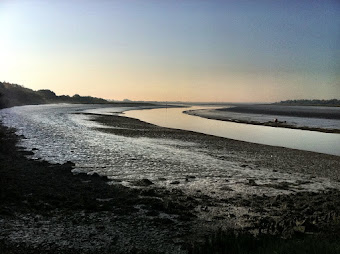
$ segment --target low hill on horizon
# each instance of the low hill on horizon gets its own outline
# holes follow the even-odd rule
[[[105,104],[110,102],[104,99],[88,96],[81,96],[76,93],[73,97],[66,95],[57,96],[53,91],[46,89],[35,91],[31,89],[26,88],[20,85],[6,82],[0,82],[0,108],[13,107],[13,106],[32,105],[42,104],[57,103],[72,103],[79,104],[77,103],[86,104]]]

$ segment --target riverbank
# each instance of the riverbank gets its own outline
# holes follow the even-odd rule
[[[24,156],[34,153],[30,151],[24,151],[17,147],[18,138],[12,130],[0,125],[0,230],[0,253],[183,253],[183,244],[191,229],[186,222],[191,220],[192,214],[180,204],[181,192],[173,193],[163,190],[158,190],[159,195],[166,197],[162,202],[153,193],[147,180],[136,182],[136,185],[146,186],[142,189],[127,188],[119,184],[108,185],[108,179],[95,174],[91,176],[84,174],[75,175],[70,172],[75,165],[71,162],[62,165],[49,163],[44,161],[28,159]]]
[[[189,110],[182,112],[191,115],[216,120],[257,125],[295,129],[307,130],[328,133],[340,133],[340,108],[334,107],[316,107],[288,106],[266,105],[254,105],[250,106],[241,106],[226,108],[195,110]]]
[[[311,106],[290,106],[271,104],[265,104],[263,105],[246,105],[228,108],[217,109],[220,111],[224,111],[241,113],[262,114],[269,115],[286,116],[297,117],[314,118],[331,119],[335,119],[340,120],[340,107],[333,107]]]
[[[330,228],[338,223],[340,211],[340,204],[337,200],[340,196],[339,188],[326,187],[323,191],[304,191],[300,188],[314,182],[318,177],[330,179],[336,186],[340,179],[340,157],[336,156],[243,142],[187,131],[159,127],[138,120],[120,116],[107,116],[95,115],[93,120],[104,125],[99,131],[136,138],[143,138],[176,140],[188,143],[200,152],[205,151],[210,156],[237,164],[246,171],[252,170],[245,184],[249,188],[256,187],[262,189],[273,188],[271,194],[260,194],[261,192],[239,193],[234,189],[232,183],[221,188],[222,193],[217,189],[208,194],[201,190],[192,189],[184,187],[186,183],[200,181],[199,176],[188,176],[183,179],[183,190],[196,204],[193,209],[202,226],[216,229],[221,228],[228,229],[228,227],[237,228],[242,227],[258,233],[263,229],[267,233],[290,237],[299,231],[299,225],[304,233],[312,233],[314,225],[321,232],[331,232]],[[298,180],[294,183],[272,178],[265,183],[255,177],[259,170],[266,170],[270,175],[270,171],[293,175],[297,173],[310,177],[308,180]],[[333,209],[325,208],[322,200],[327,200],[326,195]],[[275,190],[292,190],[282,194],[275,194]],[[182,181],[171,183],[181,189]],[[326,219],[329,216],[334,218],[334,223]],[[318,204],[321,200],[323,209]],[[229,177],[225,182],[231,181]],[[224,195],[229,192],[234,194]]]
[[[188,193],[177,187],[182,183],[173,182],[170,188],[160,187],[156,182],[138,178],[128,187],[98,175],[91,176],[84,174],[72,175],[71,170],[75,167],[71,161],[65,164],[52,164],[38,160],[31,160],[24,157],[35,151],[24,151],[16,146],[18,138],[13,131],[1,126],[0,138],[1,181],[0,188],[0,250],[4,253],[171,253],[186,253],[199,249],[199,242],[204,243],[204,239],[214,236],[221,228],[223,233],[229,229],[242,230],[256,235],[270,233],[277,237],[294,238],[311,234],[318,239],[335,239],[340,231],[337,227],[340,213],[339,189],[326,189],[320,192],[295,191],[286,195],[236,195],[226,198],[205,194],[203,190]],[[241,165],[244,170],[265,170],[277,171],[289,174],[298,172],[310,176],[310,182],[317,177],[325,177],[335,181],[339,181],[340,158],[334,156],[254,144],[185,131],[157,127],[137,120],[119,116],[103,116],[91,114],[95,121],[108,126],[97,131],[134,138],[144,138],[178,140],[191,144],[195,143],[210,156],[222,160],[227,160]],[[279,182],[274,180],[261,188],[286,189],[297,189],[309,183],[299,182],[292,184],[286,182]],[[262,184],[250,177],[245,185],[252,189]],[[195,181],[199,176],[183,176],[183,184]],[[226,187],[222,192],[234,192]],[[244,212],[239,214],[235,207]],[[250,242],[258,240],[250,238]],[[220,239],[216,246],[224,240]]]
[[[340,157],[336,156],[312,152],[272,146],[252,143],[230,139],[183,130],[161,127],[135,119],[122,116],[113,115],[109,116],[104,115],[88,114],[93,116],[92,121],[103,124],[103,128],[96,128],[97,130],[117,135],[136,138],[146,138],[180,140],[189,143],[194,143],[200,147],[204,148],[208,152],[210,156],[217,156],[214,152],[219,151],[219,155],[223,154],[222,159],[237,162],[243,162],[247,161],[255,167],[265,167],[283,172],[308,174],[309,175],[329,178],[335,181],[340,181]]]

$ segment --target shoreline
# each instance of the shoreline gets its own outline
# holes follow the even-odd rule
[[[303,130],[314,131],[326,133],[340,133],[340,129],[332,129],[320,128],[304,126],[296,126],[282,122],[266,121],[268,122],[261,122],[249,120],[238,119],[234,119],[229,116],[225,116],[221,115],[217,116],[212,114],[212,110],[185,110],[187,111],[183,111],[183,113],[190,115],[204,118],[213,120],[230,122],[247,124],[264,126],[282,128],[294,129]]]
[[[335,226],[340,217],[340,190],[330,190],[316,193],[306,192],[275,196],[241,196],[224,200],[208,197],[199,192],[189,195],[174,186],[170,189],[161,188],[147,179],[136,179],[133,188],[125,187],[118,182],[108,185],[109,179],[98,175],[72,174],[73,163],[53,164],[43,161],[25,158],[34,151],[24,151],[16,146],[19,138],[14,131],[0,125],[0,161],[1,165],[0,204],[0,228],[5,229],[0,232],[0,249],[5,253],[74,253],[78,252],[95,253],[189,253],[193,245],[201,246],[204,239],[212,237],[220,229],[227,230],[232,228],[232,224],[240,219],[249,226],[243,228],[246,232],[272,234],[278,237],[293,237],[312,234],[319,239],[325,239],[336,236],[340,230]],[[233,151],[218,159],[234,161],[246,166],[255,165],[289,173],[294,172],[329,178],[335,181],[340,181],[340,173],[336,170],[340,165],[340,159],[336,156],[256,144],[233,140],[187,131],[164,128],[122,116],[104,116],[94,115],[97,121],[108,126],[125,127],[119,129],[101,128],[97,130],[130,137],[162,138],[187,142],[198,142],[208,150]],[[256,213],[240,218],[234,213],[219,214],[214,212],[222,203],[243,207]],[[249,179],[249,186],[257,184]],[[287,188],[285,184],[274,188]],[[317,218],[317,224],[312,223]]]
[[[75,175],[70,171],[75,167],[71,161],[64,164],[52,164],[45,161],[29,159],[25,156],[33,154],[34,148],[30,151],[26,151],[16,146],[19,138],[12,130],[0,125],[0,217],[0,253],[69,253],[77,253],[81,252],[92,253],[138,253],[158,252],[163,253],[182,253],[181,248],[185,247],[185,239],[191,235],[188,223],[194,216],[178,200],[184,195],[180,192],[174,193],[160,189],[154,194],[154,188],[149,186],[142,181],[136,182],[136,186],[144,186],[144,188],[131,188],[125,187],[120,184],[109,185],[107,177],[96,174],[90,175],[80,173]],[[163,213],[174,214],[181,223],[176,223],[170,218],[159,216]],[[157,199],[157,194],[167,199],[164,203]],[[178,238],[182,239],[177,245],[170,241]],[[144,227],[149,230],[146,233]]]
[[[181,140],[185,142],[204,143],[204,146],[213,149],[229,149],[235,153],[241,153],[251,157],[262,165],[268,166],[280,170],[287,171],[285,164],[286,159],[296,166],[291,172],[297,172],[313,174],[317,176],[330,178],[336,181],[340,181],[340,156],[315,152],[284,147],[267,145],[232,139],[186,130],[163,127],[159,126],[133,118],[127,117],[123,114],[119,115],[111,115],[89,114],[95,117],[89,121],[99,122],[104,127],[96,127],[95,130],[122,136],[136,138],[168,139]],[[227,159],[239,161],[245,159],[231,156]],[[321,163],[332,161],[332,163],[326,166]],[[280,161],[273,160],[273,157],[278,158],[282,157]],[[305,165],[309,166],[307,172]]]
[[[333,107],[311,106],[292,106],[273,104],[256,104],[258,105],[238,106],[230,108],[221,108],[217,111],[234,112],[241,113],[260,114],[278,116],[305,117],[306,118],[316,118],[329,119],[340,120],[340,107]]]

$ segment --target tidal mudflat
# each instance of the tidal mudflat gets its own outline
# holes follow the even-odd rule
[[[210,119],[243,123],[258,125],[263,125],[275,127],[298,129],[309,130],[330,133],[340,133],[340,107],[327,107],[305,106],[290,106],[268,105],[248,105],[246,106],[240,106],[214,109],[194,110],[187,110],[185,113]],[[273,121],[277,118],[277,122]]]
[[[64,251],[68,248],[74,252],[123,252],[189,253],[191,246],[219,230],[247,231],[255,235],[268,234],[288,238],[304,235],[315,235],[322,239],[337,235],[339,231],[338,224],[340,217],[340,157],[336,156],[238,141],[194,132],[161,127],[112,113],[112,108],[104,115],[92,111],[96,106],[54,105],[48,106],[30,106],[6,111],[3,121],[7,126],[16,127],[17,134],[26,136],[18,139],[13,132],[3,126],[2,131],[1,169],[4,182],[12,181],[12,185],[1,185],[1,247],[8,250],[16,246],[33,251]]]

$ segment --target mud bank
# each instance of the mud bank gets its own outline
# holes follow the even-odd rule
[[[335,119],[340,120],[340,111],[339,107],[333,107],[311,106],[287,106],[266,104],[264,105],[257,105],[239,106],[230,108],[218,109],[219,111],[223,111],[243,113],[259,114],[272,115],[284,116],[299,117],[316,118],[331,119]]]
[[[217,109],[189,110],[182,112],[186,114],[205,118],[214,120],[227,121],[231,122],[265,126],[295,129],[315,131],[327,133],[340,133],[339,109],[337,108],[333,110],[329,107],[329,115],[325,109],[314,112],[309,109],[302,110],[294,109],[290,112],[289,106],[263,106],[262,106],[225,108]],[[278,109],[274,108],[278,107]]]
[[[309,175],[329,178],[336,181],[340,181],[340,157],[336,156],[312,152],[266,145],[252,143],[225,138],[188,131],[161,127],[138,120],[122,116],[113,116],[91,115],[95,118],[91,120],[103,124],[103,128],[97,128],[97,130],[109,133],[128,137],[176,140],[187,142],[188,144],[193,143],[204,149],[204,152],[211,156],[217,157],[222,160],[241,162],[244,167],[265,167],[273,170],[291,173],[300,173]]]
[[[277,237],[294,238],[312,234],[319,239],[332,239],[339,236],[340,190],[327,188],[318,192],[297,191],[308,182],[277,182],[264,184],[250,178],[244,184],[250,188],[255,187],[289,190],[288,194],[270,195],[254,195],[248,194],[224,196],[210,195],[198,190],[186,192],[177,187],[182,184],[178,182],[171,182],[172,188],[163,188],[148,179],[137,179],[131,183],[131,187],[126,187],[117,182],[98,175],[72,174],[74,163],[58,164],[51,164],[44,161],[27,159],[26,155],[33,154],[16,146],[18,139],[13,130],[0,126],[0,249],[2,253],[189,253],[196,250],[206,238],[214,235],[219,230],[231,230],[249,232],[254,235],[271,234]],[[324,177],[336,183],[340,178],[340,157],[334,156],[254,144],[185,131],[163,128],[125,117],[97,115],[94,120],[108,127],[98,128],[99,131],[136,138],[169,139],[198,144],[210,156],[240,164],[245,170],[261,168],[290,174],[296,172],[310,176],[310,182],[316,177]],[[183,183],[195,181],[195,176],[183,176]],[[226,193],[234,191],[226,186],[222,191]]]
[[[70,162],[63,164],[50,164],[44,161],[30,160],[24,156],[34,152],[28,151],[22,151],[16,145],[18,139],[13,130],[0,126],[0,251],[4,253],[134,253],[184,253],[186,237],[190,235],[191,228],[188,223],[194,215],[179,203],[182,194],[161,190],[156,195],[151,186],[147,187],[143,181],[135,184],[146,186],[141,189],[126,188],[119,184],[108,185],[108,178],[97,175],[71,174],[74,163]]]
[[[310,177],[308,181],[298,181],[293,184],[275,179],[266,183],[260,183],[260,179],[249,177],[245,185],[262,189],[270,188],[284,190],[291,190],[284,194],[264,194],[238,193],[234,195],[224,195],[224,193],[234,192],[233,183],[222,188],[223,193],[216,191],[207,194],[199,190],[191,191],[183,188],[185,193],[188,197],[188,202],[197,216],[195,227],[201,231],[204,227],[209,233],[219,228],[228,229],[228,228],[245,229],[259,234],[264,232],[285,237],[291,237],[298,233],[334,233],[331,227],[338,225],[340,211],[339,188],[326,188],[322,191],[299,191],[299,187],[312,182],[318,177],[326,178],[337,183],[340,178],[340,158],[336,156],[315,153],[284,148],[255,144],[186,131],[163,128],[134,119],[117,116],[101,116],[97,115],[93,120],[107,126],[97,130],[119,135],[138,138],[145,138],[179,140],[197,145],[199,149],[219,159],[242,164],[243,170],[260,168],[290,174],[300,173]],[[183,181],[190,182],[195,180],[195,176],[187,176]],[[179,181],[173,185],[181,185]],[[224,179],[227,184],[229,179]]]

